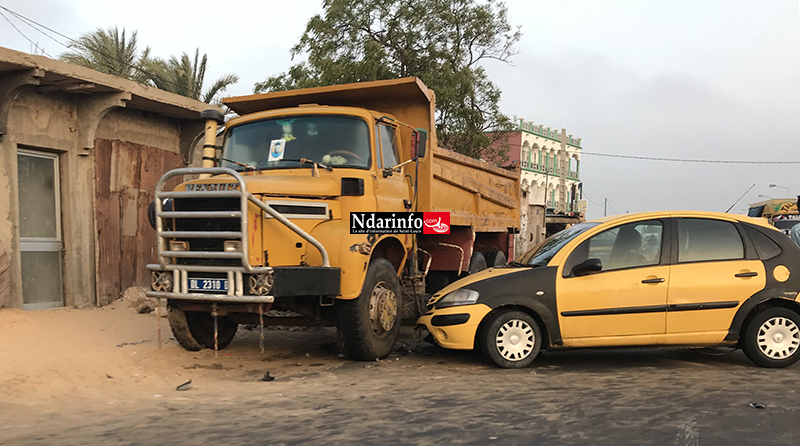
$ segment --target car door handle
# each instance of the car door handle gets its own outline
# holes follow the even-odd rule
[[[663,278],[654,278],[650,279],[645,279],[640,282],[643,283],[648,284],[651,283],[661,283],[665,281],[665,279]]]
[[[758,275],[758,273],[756,272],[743,272],[735,274],[735,277],[754,277]]]

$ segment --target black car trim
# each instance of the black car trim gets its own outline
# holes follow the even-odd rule
[[[440,327],[445,326],[450,326],[463,324],[467,322],[470,318],[470,314],[462,313],[458,314],[439,315],[435,316],[431,319],[431,325]]]
[[[667,311],[670,312],[691,311],[702,310],[735,308],[739,305],[739,301],[726,301],[724,302],[710,302],[704,303],[682,304],[672,304],[667,306]]]
[[[584,310],[566,311],[560,313],[564,317],[585,316],[604,315],[629,314],[650,313],[663,312],[667,312],[667,305],[658,305],[654,306],[622,307],[606,309]]]
[[[727,301],[725,302],[714,302],[683,304],[676,304],[632,307],[622,307],[606,309],[584,310],[567,311],[560,313],[564,317],[584,316],[605,315],[628,314],[638,314],[662,312],[673,312],[690,311],[735,308],[740,303],[737,301]]]

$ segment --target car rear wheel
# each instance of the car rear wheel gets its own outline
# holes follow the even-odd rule
[[[800,315],[793,311],[780,307],[772,307],[764,310],[756,314],[746,327],[742,347],[747,357],[756,364],[764,367],[777,368],[786,367],[800,360]]]
[[[505,368],[520,368],[528,366],[536,357],[540,351],[542,338],[540,328],[536,321],[529,314],[515,310],[504,310],[490,317],[480,335],[480,346],[487,359],[499,366]]]

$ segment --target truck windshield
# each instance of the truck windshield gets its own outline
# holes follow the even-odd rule
[[[585,222],[573,226],[555,234],[524,254],[512,263],[520,266],[545,266],[555,255],[564,246],[570,241],[587,230],[597,225],[599,223]]]
[[[369,130],[366,122],[362,119],[354,117],[323,115],[311,115],[307,116],[293,116],[270,119],[249,123],[233,127],[227,130],[223,146],[223,157],[222,166],[241,171],[251,168],[260,170],[282,168],[309,167],[313,164],[303,160],[308,160],[334,167],[353,168],[369,168],[371,164]]]

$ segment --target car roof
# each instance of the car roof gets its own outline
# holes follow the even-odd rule
[[[781,231],[768,223],[766,219],[762,218],[749,217],[745,215],[716,212],[696,211],[657,211],[653,212],[633,213],[609,216],[589,221],[586,223],[596,223],[597,226],[588,230],[568,243],[557,253],[553,257],[547,265],[558,265],[562,263],[566,254],[580,242],[591,236],[617,224],[651,219],[674,218],[705,218],[730,221],[735,222],[744,222],[763,227],[767,229],[776,231],[780,233]]]
[[[745,215],[718,212],[696,211],[657,211],[650,212],[623,214],[604,217],[589,221],[595,223],[602,223],[632,221],[636,220],[677,217],[694,218],[705,218],[740,221],[761,226],[772,229],[776,229],[763,218],[749,217]]]

